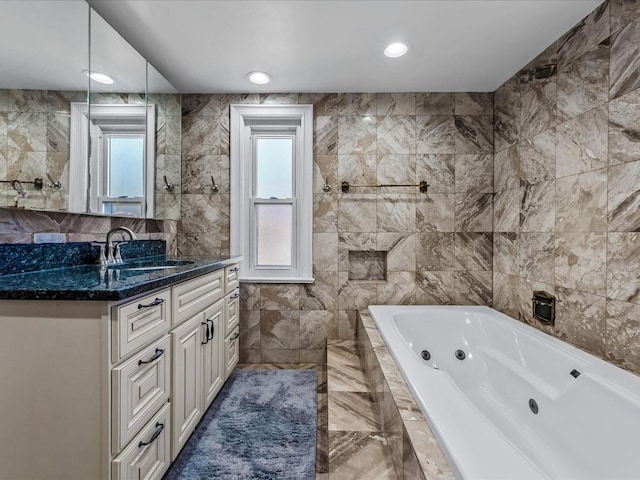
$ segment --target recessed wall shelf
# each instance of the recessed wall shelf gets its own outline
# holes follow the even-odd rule
[[[358,251],[350,250],[349,253],[348,277],[350,281],[386,281],[387,259],[387,251]]]

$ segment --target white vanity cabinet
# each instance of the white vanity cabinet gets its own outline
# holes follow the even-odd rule
[[[172,414],[173,426],[172,449],[172,461],[176,457],[192,433],[200,419],[203,411],[201,392],[202,392],[202,358],[201,354],[203,313],[199,313],[172,331],[173,363],[173,378],[172,385],[173,397]]]
[[[237,271],[231,266],[119,302],[100,301],[0,300],[0,390],[0,479],[23,480],[126,480],[133,479],[160,480],[189,438],[237,362],[233,355],[237,342],[238,318]]]
[[[174,356],[173,379],[172,422],[173,426],[172,459],[175,459],[192,433],[205,412],[211,404],[238,361],[238,347],[237,334],[239,319],[239,293],[236,266],[231,266],[204,277],[201,277],[174,287],[173,303],[178,325],[171,333]],[[236,355],[230,359],[228,351],[234,351]],[[192,316],[186,320],[187,313]],[[205,284],[210,286],[204,289]]]
[[[239,288],[227,293],[225,299],[225,304],[226,312],[224,326],[224,340],[222,349],[224,352],[224,379],[228,378],[231,373],[238,362],[239,358],[239,296]]]
[[[222,326],[224,323],[224,302],[221,300],[205,310],[205,320],[208,324],[210,328],[208,341],[203,342],[202,349],[202,369],[203,375],[202,394],[204,409],[206,411],[222,387],[226,379],[223,364],[224,359]]]

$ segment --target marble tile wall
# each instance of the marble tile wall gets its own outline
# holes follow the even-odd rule
[[[229,254],[229,104],[234,103],[310,103],[314,105],[314,209],[313,250],[314,284],[241,284],[241,362],[324,362],[326,339],[353,339],[357,310],[372,304],[492,304],[493,192],[493,95],[489,93],[347,93],[343,94],[183,94],[182,145],[182,218],[179,224],[178,249],[181,254]],[[368,282],[349,280],[349,251],[386,251],[387,281]],[[388,183],[415,183],[424,179],[431,185],[428,194],[420,194],[416,188],[358,189],[343,195],[338,187],[343,180],[353,184]],[[220,191],[214,194],[210,187],[210,175],[220,184]],[[328,194],[321,189],[326,179],[333,188]]]
[[[498,309],[632,371],[640,372],[640,225],[640,39],[640,0],[613,0],[604,3],[495,91],[495,111],[493,305]],[[532,319],[531,300],[533,290],[545,290],[557,296],[556,327],[544,327]]]
[[[0,180],[11,180],[16,179],[32,181],[36,178],[45,179],[45,189],[35,190],[33,184],[22,184],[29,195],[25,198],[20,197],[10,184],[0,182],[0,207],[7,206],[43,210],[57,210],[66,209],[68,204],[69,168],[69,132],[70,102],[79,102],[86,101],[86,92],[78,91],[16,90],[0,90]],[[46,187],[48,173],[54,181],[59,180],[62,184],[62,189],[56,190]]]

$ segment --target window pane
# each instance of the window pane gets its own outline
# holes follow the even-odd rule
[[[111,136],[108,138],[109,144],[109,150],[108,190],[107,195],[111,197],[144,197],[144,184],[143,180],[144,170],[144,137],[117,137]]]
[[[125,203],[111,202],[104,202],[103,205],[103,213],[109,215],[118,215],[127,216],[142,217],[142,205],[139,203],[133,203],[129,202]]]
[[[292,256],[292,218],[293,208],[291,204],[283,205],[256,205],[257,237],[257,266],[291,266]]]
[[[293,138],[274,138],[262,137],[256,139],[256,191],[255,196],[259,198],[276,198],[283,199],[292,197],[293,159]]]

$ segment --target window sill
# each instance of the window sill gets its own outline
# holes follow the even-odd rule
[[[300,283],[314,283],[315,279],[312,277],[272,277],[240,277],[239,281],[242,283],[273,283],[284,284],[291,283],[295,284]]]

